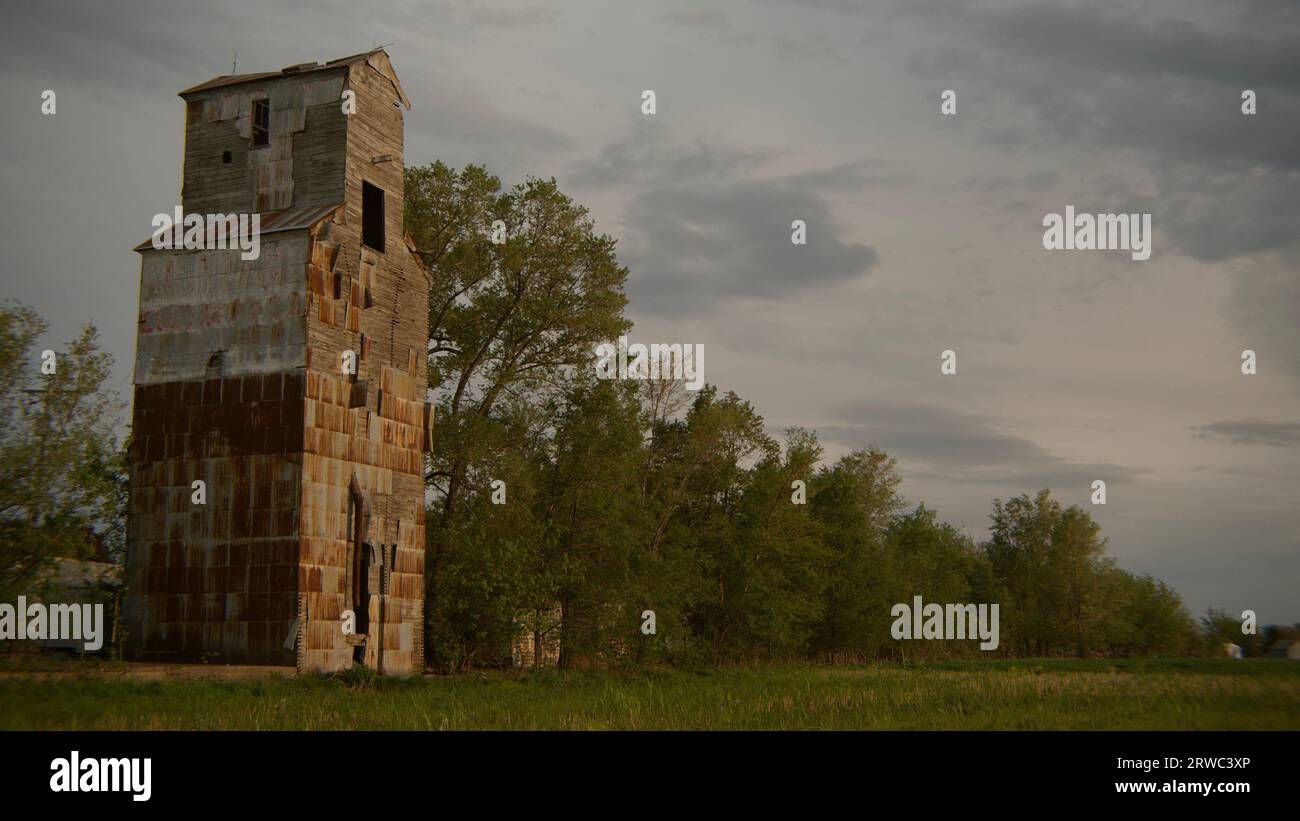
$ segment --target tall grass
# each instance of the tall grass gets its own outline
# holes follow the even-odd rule
[[[1181,660],[961,662],[904,666],[731,668],[697,671],[489,673],[418,679],[388,679],[357,675],[280,678],[230,682],[204,680],[139,682],[96,675],[38,678],[19,675],[0,676],[0,729],[992,729],[1300,729],[1300,665],[1264,660]]]

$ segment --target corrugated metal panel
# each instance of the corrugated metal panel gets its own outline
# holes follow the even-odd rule
[[[326,204],[285,209],[260,214],[260,233],[264,234],[287,231],[309,229],[335,212],[344,203],[339,202]],[[172,233],[172,249],[159,249],[171,251],[181,250],[183,235],[183,227],[174,227]],[[133,248],[137,252],[154,250],[151,237]],[[216,239],[215,231],[209,231],[205,224],[205,245],[211,248]]]

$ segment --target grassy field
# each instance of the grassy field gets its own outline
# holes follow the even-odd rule
[[[129,680],[103,666],[95,672],[43,674],[0,672],[0,729],[1284,729],[1300,729],[1300,664],[1267,660],[1030,660],[1011,662],[986,661],[905,666],[734,668],[617,673],[491,673],[403,680],[355,676],[263,677],[253,680]]]

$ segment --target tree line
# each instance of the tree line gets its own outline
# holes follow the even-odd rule
[[[430,303],[430,385],[438,404],[429,482],[426,643],[431,664],[446,671],[508,662],[511,644],[521,633],[556,648],[562,668],[653,661],[691,664],[796,659],[844,660],[933,658],[979,654],[972,641],[896,641],[890,636],[891,606],[920,594],[927,602],[1000,604],[1002,653],[1021,655],[1127,655],[1187,652],[1204,646],[1204,637],[1166,583],[1116,568],[1097,524],[1079,507],[1064,508],[1046,490],[992,503],[990,538],[978,543],[925,506],[904,500],[894,458],[874,446],[825,462],[816,432],[795,428],[776,439],[749,401],[711,385],[690,394],[675,380],[601,380],[594,377],[593,347],[627,332],[626,268],[619,266],[612,238],[597,233],[588,212],[549,180],[531,178],[508,189],[479,165],[458,170],[438,163],[406,170],[406,225],[435,281]],[[654,611],[655,633],[643,632],[645,611]]]

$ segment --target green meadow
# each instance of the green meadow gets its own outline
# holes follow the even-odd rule
[[[448,730],[491,729],[621,730],[908,729],[1300,729],[1300,665],[1272,660],[1029,660],[905,665],[805,666],[616,672],[490,672],[407,679],[355,675],[142,681],[94,667],[81,672],[0,672],[0,729],[173,729],[224,730],[369,729]]]

